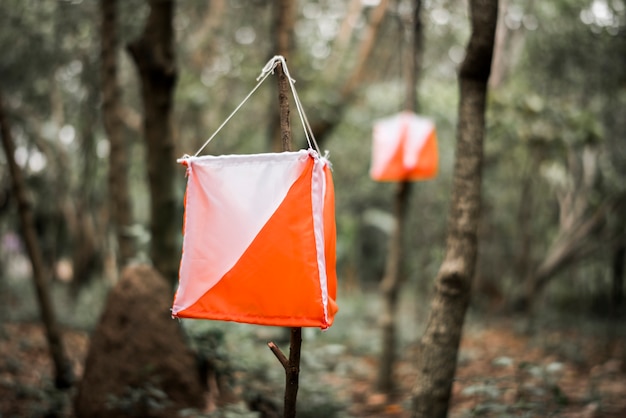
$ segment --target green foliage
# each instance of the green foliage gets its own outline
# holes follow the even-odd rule
[[[153,413],[157,413],[167,407],[171,402],[165,392],[148,382],[144,385],[140,387],[125,387],[120,395],[108,395],[108,399],[106,404],[106,408],[111,411],[115,411],[132,416],[148,416]]]
[[[275,405],[282,405],[282,393],[285,379],[283,369],[266,345],[267,341],[281,342],[283,335],[283,328],[263,327],[214,321],[183,320],[183,324],[194,348],[207,359],[220,384],[226,384],[231,390],[237,387],[243,390],[245,400],[249,403],[254,403],[254,398],[259,397],[269,400]],[[314,379],[301,378],[298,399],[299,416],[312,417],[319,416],[338,417],[338,413],[346,407],[335,399],[333,389]],[[303,350],[301,362],[301,376],[316,374],[336,365],[340,352],[335,352],[324,343],[313,340],[305,342],[307,349]],[[191,411],[189,416],[226,417],[250,416],[250,411],[239,403],[222,408],[213,414],[203,415],[196,415]],[[311,330],[313,335],[318,334],[319,330]],[[308,341],[306,329],[304,339]]]
[[[510,290],[520,281],[521,236],[527,232],[532,239],[531,262],[536,265],[558,230],[559,216],[556,195],[558,188],[578,183],[569,161],[572,154],[580,160],[586,149],[597,150],[599,178],[588,198],[592,207],[626,194],[626,149],[622,142],[626,126],[624,1],[601,2],[570,0],[535,2],[509,1],[503,21],[511,37],[521,39],[505,63],[510,67],[502,83],[490,91],[483,185],[483,220],[478,274]],[[47,228],[41,238],[52,261],[68,254],[77,246],[65,224],[64,209],[73,205],[88,213],[102,214],[107,203],[107,141],[99,119],[99,10],[95,1],[7,0],[0,3],[0,46],[4,52],[0,67],[3,93],[10,106],[13,131],[32,192],[37,219]],[[330,152],[337,197],[338,268],[341,285],[353,274],[359,285],[374,287],[383,274],[388,235],[384,225],[391,214],[395,184],[375,183],[368,177],[372,122],[401,110],[404,99],[402,52],[407,48],[402,21],[408,1],[401,1],[392,7],[383,23],[362,84],[324,145]],[[176,2],[176,54],[178,75],[174,119],[177,155],[195,152],[248,93],[272,50],[272,4],[265,1],[229,1],[221,10],[212,2],[180,2]],[[462,1],[434,0],[424,3],[425,48],[419,90],[419,112],[433,119],[437,126],[441,171],[436,179],[414,184],[405,245],[404,276],[425,293],[436,274],[443,256],[455,148],[458,93],[456,74],[469,33],[467,10]],[[348,11],[348,2],[312,0],[298,2],[295,47],[289,66],[310,121],[335,118],[342,86],[355,64],[371,6],[366,6],[354,23],[351,34],[342,45],[336,39]],[[268,148],[268,116],[275,99],[275,80],[271,77],[204,151],[212,154],[265,152]],[[149,9],[144,0],[119,1],[120,80],[125,113],[138,116],[142,113],[136,73],[123,47],[139,34]],[[128,126],[131,187],[138,234],[146,230],[149,198],[145,182],[146,172],[144,150],[137,127]],[[93,319],[81,312],[107,291],[105,285],[87,291],[78,302],[79,317]],[[590,263],[602,269],[603,285],[609,280],[607,260],[596,256]],[[14,229],[14,214],[1,213],[1,233]],[[295,143],[303,144],[300,122],[291,108]],[[106,216],[94,223],[101,242],[106,242]],[[610,226],[617,230],[624,225],[623,216],[611,213]],[[525,202],[530,206],[531,221],[522,226]],[[43,155],[45,168],[33,169],[33,162]],[[184,189],[184,170],[180,168],[180,206]],[[573,275],[580,282],[590,281],[581,273]],[[0,170],[0,184],[6,180],[6,170]],[[0,168],[5,168],[4,156],[0,154]],[[598,13],[598,4],[609,8]],[[143,246],[150,239],[143,233]]]
[[[479,272],[492,281],[513,286],[531,272],[542,259],[564,220],[564,210],[571,210],[572,206],[564,196],[575,196],[579,203],[584,201],[588,212],[578,214],[582,219],[601,204],[622,199],[624,180],[616,181],[626,161],[624,152],[615,136],[623,136],[625,125],[617,115],[626,112],[623,90],[623,55],[615,52],[623,50],[624,11],[623,2],[564,1],[527,5],[521,2],[511,2],[504,17],[511,39],[524,39],[519,54],[510,56],[514,60],[505,82],[492,90],[488,110],[488,134],[485,144],[483,235]],[[595,256],[589,261],[595,269],[602,265],[605,276],[609,274],[610,266],[602,257]],[[610,215],[605,232],[623,223],[623,216]],[[585,274],[575,274],[582,282]],[[571,290],[573,286],[569,283],[564,286]]]

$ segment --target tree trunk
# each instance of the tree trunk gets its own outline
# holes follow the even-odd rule
[[[269,108],[274,110],[270,117],[270,140],[273,152],[292,151],[292,133],[290,121],[289,92],[289,81],[280,63],[276,68],[278,91],[278,106],[274,105]],[[297,396],[299,388],[300,357],[302,338],[302,329],[298,327],[284,329],[290,336],[290,351],[288,359],[278,356],[285,370],[285,386],[283,414],[284,418],[296,418]],[[295,24],[296,0],[278,0],[275,4],[273,29],[276,33],[274,40],[275,54],[282,55],[287,62],[293,49],[293,32]]]
[[[13,192],[17,202],[23,236],[32,267],[33,276],[41,318],[44,326],[49,349],[54,368],[55,387],[64,389],[72,386],[74,378],[71,367],[64,350],[61,333],[58,326],[50,295],[47,276],[40,248],[37,241],[32,208],[27,195],[26,185],[21,172],[14,158],[15,152],[15,147],[4,111],[2,97],[0,93],[0,134],[12,181]]]
[[[515,262],[516,269],[520,282],[524,282],[530,273],[530,269],[532,257],[531,248],[532,250],[532,230],[531,228],[534,214],[533,210],[534,194],[534,176],[538,167],[533,160],[530,164],[530,169],[525,169],[523,175],[517,216],[517,220],[519,241],[519,248]]]
[[[457,129],[457,144],[453,183],[452,200],[448,224],[446,254],[435,282],[435,290],[426,330],[421,340],[421,348],[417,363],[418,374],[413,392],[413,402],[412,417],[437,418],[446,416],[456,367],[458,351],[466,311],[470,301],[471,285],[476,263],[478,226],[481,202],[481,180],[487,85],[490,72],[498,10],[498,0],[470,0],[472,31],[465,58],[459,72],[460,90],[459,117]]]
[[[81,106],[80,114],[79,133],[82,151],[82,173],[78,187],[78,193],[72,190],[63,201],[63,214],[66,225],[74,225],[74,229],[70,228],[72,247],[73,280],[70,286],[74,297],[90,279],[102,264],[103,256],[107,233],[102,226],[101,212],[102,206],[97,196],[100,184],[97,174],[98,166],[98,158],[95,145],[96,139],[95,133],[99,114],[100,90],[95,80],[96,71],[93,64],[87,57],[83,57],[83,82],[87,86],[84,99]],[[69,163],[69,155],[63,158]],[[70,222],[69,215],[73,218]]]
[[[525,281],[524,295],[514,304],[532,316],[533,301],[543,290],[554,276],[566,268],[583,260],[599,250],[595,240],[589,239],[593,234],[600,230],[605,223],[607,211],[611,211],[611,204],[604,202],[589,217],[580,216],[566,226],[561,226],[556,238],[551,245],[542,261],[531,273]]]
[[[293,32],[295,24],[296,1],[292,0],[279,0],[273,3],[274,10],[271,30],[274,35],[273,50],[270,55],[282,55],[288,63],[292,54],[293,46]],[[271,152],[280,152],[284,150],[285,139],[283,137],[285,130],[281,128],[281,123],[289,123],[289,103],[286,95],[284,101],[276,102],[276,96],[272,96],[269,111],[269,141]],[[286,120],[281,120],[281,107],[280,103],[287,106]],[[278,75],[280,85],[281,81],[287,83],[282,70]],[[285,92],[289,91],[288,84]]]
[[[133,220],[131,203],[128,185],[128,158],[129,148],[124,140],[123,127],[120,108],[120,91],[117,78],[117,55],[118,51],[117,28],[117,0],[101,0],[100,5],[102,17],[101,36],[101,74],[102,96],[102,110],[104,126],[110,144],[108,185],[109,191],[110,216],[114,228],[117,244],[117,252],[119,261],[117,265],[121,268],[135,255],[135,245],[132,235],[128,232]]]
[[[411,183],[403,180],[398,186],[394,208],[395,216],[395,226],[389,240],[388,252],[384,277],[380,284],[380,290],[383,304],[383,308],[380,323],[382,334],[382,347],[378,375],[377,386],[380,391],[388,394],[392,393],[395,387],[393,371],[397,355],[396,323],[398,296],[401,285],[401,264],[403,252],[403,233],[406,222],[406,215],[411,187]]]
[[[382,331],[382,345],[377,384],[379,390],[390,395],[394,389],[394,380],[393,371],[397,355],[396,322],[398,299],[398,294],[402,283],[401,276],[401,267],[403,256],[404,231],[406,227],[406,215],[411,193],[411,184],[407,180],[398,184],[394,209],[396,222],[395,227],[389,239],[388,252],[385,270],[385,275],[380,285],[380,290],[383,301],[383,311],[380,324]],[[422,0],[415,0],[413,13],[411,19],[410,39],[406,62],[406,91],[405,110],[417,111],[418,104],[417,97],[417,83],[421,70],[422,40],[423,36],[421,18]]]
[[[409,45],[409,54],[407,54],[405,75],[406,83],[406,95],[404,107],[407,110],[418,112],[419,108],[417,93],[422,70],[423,44],[423,36],[424,38],[422,19],[422,0],[414,0],[413,13],[410,22],[411,23],[408,35],[410,40]]]
[[[141,93],[144,111],[143,120],[143,129],[147,147],[147,156],[149,187],[151,199],[150,211],[151,219],[150,229],[151,233],[150,255],[154,265],[174,287],[176,283],[179,261],[179,249],[177,243],[181,227],[178,221],[177,201],[175,190],[176,168],[172,130],[172,117],[173,97],[177,76],[174,58],[173,44],[174,40],[173,26],[174,0],[150,0],[150,12],[142,35],[127,47],[137,67],[141,82]]]
[[[297,397],[299,386],[300,360],[302,337],[302,330],[299,326],[298,327],[284,328],[290,335],[290,348],[289,359],[284,355],[278,346],[272,342],[267,344],[280,362],[285,371],[285,386],[283,416],[285,418],[296,418]],[[280,136],[283,152],[291,151],[292,142],[291,139],[291,130],[289,118],[289,104],[288,100],[289,82],[280,62],[275,68],[277,76],[278,90],[278,99]]]
[[[626,244],[623,242],[618,244],[613,254],[612,267],[612,299],[611,297],[612,305],[612,310],[614,314],[618,314],[620,312],[623,305],[624,295],[624,268],[626,257]]]

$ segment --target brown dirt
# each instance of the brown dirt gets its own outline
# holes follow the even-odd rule
[[[457,372],[453,389],[449,417],[456,418],[475,416],[488,417],[538,417],[589,418],[626,418],[626,340],[607,341],[571,331],[546,331],[531,337],[515,332],[509,321],[494,326],[467,330],[462,341]],[[373,376],[366,380],[353,384],[351,414],[361,417],[409,417],[410,393],[416,375],[409,360],[416,356],[415,350],[409,350],[398,366],[402,396],[388,397],[375,391]],[[569,345],[579,351],[578,360],[573,361],[563,356],[555,347]],[[562,343],[552,345],[548,341]]]
[[[609,418],[626,417],[626,377],[624,361],[626,350],[626,341],[616,340],[610,343],[572,331],[545,331],[532,338],[515,332],[509,322],[486,328],[473,327],[467,330],[463,339],[457,378],[453,388],[450,417],[457,418],[473,416],[496,417],[518,417]],[[3,325],[4,336],[0,341],[0,415],[4,418],[19,417],[42,417],[56,408],[58,417],[72,418],[73,414],[65,401],[52,397],[51,367],[41,326],[30,323],[12,323]],[[318,378],[335,389],[336,397],[347,399],[347,413],[356,417],[408,417],[410,405],[409,395],[415,374],[409,361],[403,360],[399,365],[400,396],[390,398],[373,390],[376,358],[366,357],[361,359],[367,372],[360,371],[359,376],[338,377],[332,372]],[[66,330],[63,336],[76,373],[80,377],[88,348],[89,338],[85,332]],[[559,342],[573,345],[579,354],[576,361],[566,358],[556,348]],[[409,360],[416,353],[408,349],[404,356]]]
[[[172,319],[169,311],[170,299],[169,287],[164,278],[152,267],[140,265],[125,268],[119,281],[109,294],[106,306],[92,337],[83,375],[78,388],[75,405],[76,416],[86,418],[159,417],[166,418],[175,415],[176,411],[187,407],[201,407],[204,402],[204,394],[199,375],[195,356],[188,347],[178,323]]]

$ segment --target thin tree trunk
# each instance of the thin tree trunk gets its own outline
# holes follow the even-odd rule
[[[276,113],[270,115],[270,127],[272,151],[292,151],[292,132],[290,124],[289,91],[289,82],[280,62],[276,68],[278,91],[278,106],[271,106],[271,109],[277,109]],[[298,327],[293,327],[289,329],[290,335],[290,352],[287,360],[276,346],[270,346],[285,369],[285,387],[283,417],[288,418],[296,418],[297,397],[299,386],[300,356],[302,339],[302,330]],[[287,62],[293,48],[293,32],[295,24],[296,0],[278,0],[275,6],[274,23],[273,27],[275,31],[275,53],[284,57]]]
[[[588,239],[605,224],[607,211],[611,211],[611,204],[603,203],[587,218],[579,218],[562,228],[554,241],[548,250],[544,259],[531,273],[525,282],[525,294],[515,304],[531,315],[533,309],[532,302],[558,273],[598,251],[598,247],[593,240]]]
[[[390,237],[385,271],[385,275],[380,285],[380,290],[383,303],[383,308],[380,323],[382,334],[382,347],[378,375],[377,386],[380,391],[389,394],[395,389],[393,369],[396,362],[397,352],[396,323],[398,300],[398,295],[401,285],[400,269],[403,254],[402,247],[407,210],[411,187],[411,182],[403,181],[398,184],[394,206],[395,218],[395,227]]]
[[[286,381],[284,401],[284,418],[295,418],[296,416],[297,396],[299,388],[299,382],[300,360],[302,337],[301,338],[302,329],[298,327],[291,328],[290,349],[289,361],[286,370]]]
[[[274,3],[273,23],[271,29],[274,35],[274,39],[272,55],[282,55],[288,63],[292,54],[293,46],[293,34],[295,23],[295,15],[297,2],[294,0],[279,0]],[[270,149],[274,152],[279,152],[284,150],[285,139],[283,137],[286,132],[280,124],[289,123],[289,103],[286,95],[284,101],[275,102],[277,97],[273,96],[269,111],[269,137]],[[285,122],[281,117],[283,109],[281,109],[281,102],[283,106],[287,106],[287,112]],[[278,75],[279,83],[283,82],[287,82],[281,71]],[[285,91],[285,95],[289,90],[288,85]]]
[[[2,95],[0,93],[0,134],[12,181],[13,192],[17,202],[23,236],[32,267],[34,281],[41,319],[44,326],[49,349],[54,368],[54,379],[56,388],[64,389],[72,386],[74,379],[71,366],[65,354],[61,333],[58,326],[49,291],[47,274],[37,240],[32,208],[27,195],[26,185],[21,172],[14,158],[15,152],[15,146],[11,136],[10,129],[4,111]]]
[[[379,29],[388,7],[389,0],[381,0],[377,6],[372,10],[368,24],[360,44],[356,63],[346,80],[344,84],[339,90],[339,98],[335,103],[331,104],[331,110],[327,113],[333,115],[332,118],[318,121],[312,124],[312,130],[320,149],[326,138],[339,123],[348,104],[353,100],[357,87],[362,83],[364,75],[366,72],[368,60],[372,52]]]
[[[531,251],[532,247],[532,234],[531,229],[533,217],[533,206],[534,190],[533,185],[534,181],[533,177],[535,173],[536,165],[532,160],[530,169],[524,171],[520,193],[520,197],[517,218],[518,222],[519,248],[515,263],[518,276],[522,282],[527,278],[530,273],[530,269],[532,257]]]
[[[108,180],[110,213],[117,240],[119,262],[117,264],[121,269],[135,254],[135,245],[132,235],[128,232],[132,222],[132,210],[128,182],[128,158],[129,148],[124,140],[123,127],[120,109],[120,92],[117,74],[117,55],[118,51],[117,28],[117,0],[100,0],[102,18],[101,35],[101,79],[103,103],[102,107],[104,126],[110,143],[109,166],[109,176]]]
[[[388,252],[385,270],[385,275],[380,285],[380,289],[384,307],[381,318],[382,340],[382,345],[377,384],[379,390],[390,395],[395,388],[393,371],[397,355],[396,321],[398,301],[398,294],[402,283],[401,276],[401,267],[403,256],[404,231],[406,227],[406,215],[411,193],[411,184],[407,180],[398,184],[395,201],[394,208],[396,222],[395,227],[389,239]],[[418,104],[417,95],[417,83],[421,71],[422,41],[423,37],[421,19],[422,0],[415,0],[411,23],[410,39],[406,62],[406,92],[405,109],[411,111],[417,111]]]
[[[346,12],[344,16],[341,24],[333,41],[333,45],[331,49],[330,55],[327,60],[328,64],[325,69],[325,72],[330,79],[334,79],[338,76],[340,68],[342,70],[343,61],[342,57],[346,54],[349,47],[349,42],[352,37],[363,9],[365,6],[362,0],[350,0],[349,4],[346,8]]]
[[[301,328],[293,326],[290,330],[290,351],[288,363],[283,365],[285,369],[284,418],[296,418],[296,411],[297,397],[299,386],[300,354],[301,350]],[[290,114],[288,94],[289,90],[289,82],[280,63],[276,68],[278,85],[278,95],[280,123],[280,136],[282,147],[282,151],[291,151],[292,143],[290,120]]]
[[[154,265],[174,287],[176,283],[179,260],[178,238],[180,234],[180,228],[175,189],[176,169],[172,131],[172,117],[173,97],[177,76],[173,45],[174,39],[173,26],[174,4],[173,0],[150,0],[151,9],[142,35],[127,47],[138,69],[141,82],[141,94],[144,108],[143,129],[147,147],[147,155],[148,173],[151,202],[150,208],[151,222],[150,226],[151,236],[150,256]]]
[[[296,413],[297,395],[299,387],[300,358],[302,338],[302,331],[300,327],[284,328],[290,331],[290,348],[289,359],[284,355],[278,346],[271,342],[267,344],[282,365],[285,371],[284,418],[296,418]],[[282,151],[291,151],[291,132],[289,116],[289,104],[288,100],[289,82],[280,63],[276,66],[276,70],[278,86],[278,98],[281,133]]]
[[[613,254],[612,271],[612,310],[615,314],[619,313],[623,305],[624,295],[624,269],[626,258],[626,246],[623,242],[618,245]]]
[[[367,69],[366,65],[370,55],[374,47],[379,27],[387,11],[389,0],[381,0],[371,14],[369,24],[365,31],[364,36],[360,45],[357,57],[357,63],[345,83],[341,90],[341,96],[348,99],[354,92],[357,87],[362,81]]]
[[[422,0],[414,0],[413,13],[411,19],[411,29],[409,33],[410,44],[409,53],[406,60],[406,73],[405,77],[407,82],[406,89],[406,96],[404,106],[406,110],[419,112],[418,95],[418,84],[421,77],[422,68],[423,46],[423,36],[424,38],[422,19]]]
[[[421,348],[417,363],[417,378],[413,393],[412,417],[439,418],[447,415],[453,380],[456,370],[458,350],[466,311],[470,301],[471,285],[476,263],[478,225],[480,216],[481,196],[481,180],[487,85],[492,60],[498,4],[498,0],[470,0],[472,31],[465,58],[459,72],[460,90],[459,119],[457,129],[457,146],[453,182],[452,200],[448,224],[446,254],[435,282],[435,290],[426,330],[421,340]]]
[[[88,282],[102,262],[106,233],[103,229],[98,227],[101,206],[96,196],[100,186],[97,174],[98,160],[95,144],[96,140],[94,127],[98,125],[99,89],[94,80],[94,66],[87,58],[83,56],[83,77],[85,85],[88,86],[81,108],[79,130],[82,152],[82,175],[79,186],[79,194],[74,193],[72,198],[67,197],[63,206],[72,208],[63,210],[66,224],[74,223],[75,227],[72,231],[70,228],[73,245],[72,256],[74,271],[73,280],[71,284],[71,291],[75,297],[84,284]],[[68,216],[74,216],[73,222],[68,222]],[[70,161],[66,156],[65,160]]]

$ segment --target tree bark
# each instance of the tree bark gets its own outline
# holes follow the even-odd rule
[[[611,296],[612,310],[614,314],[618,314],[623,306],[624,294],[624,271],[626,256],[626,243],[620,242],[614,251],[612,259],[612,289]]]
[[[517,220],[519,241],[519,248],[515,262],[516,269],[520,282],[524,282],[530,273],[530,269],[532,257],[531,251],[532,247],[532,229],[531,229],[534,213],[533,209],[534,195],[534,177],[535,173],[538,168],[534,161],[531,161],[530,168],[523,170],[522,184],[520,190],[520,197],[517,216]]]
[[[284,418],[295,418],[296,416],[297,396],[299,388],[299,381],[300,361],[302,337],[301,335],[302,329],[298,327],[291,328],[290,347],[290,352],[288,364],[286,368],[286,382],[284,402]]]
[[[299,388],[299,382],[300,360],[302,337],[302,330],[300,327],[284,328],[290,332],[290,346],[289,359],[284,355],[278,346],[272,342],[267,344],[280,362],[285,371],[285,386],[283,416],[286,418],[296,418],[297,395]],[[291,130],[289,120],[289,104],[288,100],[289,82],[280,63],[276,67],[277,80],[278,86],[278,94],[280,125],[280,136],[282,144],[282,151],[291,151]]]
[[[380,290],[383,304],[383,308],[380,323],[382,334],[382,347],[378,373],[377,386],[380,391],[389,394],[395,389],[393,368],[396,362],[397,352],[396,323],[398,296],[401,285],[401,264],[403,253],[403,233],[406,222],[406,215],[411,187],[411,183],[407,181],[399,182],[394,206],[395,218],[395,226],[390,237],[384,277],[380,284]]]
[[[64,350],[61,333],[58,326],[48,286],[48,278],[49,274],[46,270],[37,238],[34,222],[32,207],[27,195],[27,190],[21,171],[14,158],[15,152],[15,147],[4,111],[2,95],[0,93],[0,134],[11,176],[13,191],[18,207],[23,236],[32,267],[33,276],[40,313],[44,327],[49,350],[54,367],[54,379],[56,388],[65,389],[71,387],[74,380],[72,369]]]
[[[279,101],[277,102],[274,95],[270,106],[269,125],[269,142],[271,151],[276,152],[280,152],[285,150],[286,132],[291,133],[290,127],[288,94],[289,90],[285,76],[282,70],[277,73],[279,86]],[[274,34],[273,50],[270,55],[282,55],[288,63],[292,54],[293,48],[293,35],[297,2],[293,0],[279,0],[274,3],[273,23],[271,29]],[[282,90],[285,94],[284,98],[280,97]],[[286,114],[283,114],[284,110],[282,106],[286,106]],[[287,129],[280,125],[287,123]]]
[[[136,40],[128,45],[128,49],[137,67],[141,82],[141,93],[144,111],[143,120],[143,131],[147,146],[148,177],[151,201],[150,209],[151,221],[150,227],[151,235],[150,255],[155,267],[165,276],[172,286],[176,285],[179,259],[178,237],[180,233],[180,228],[175,189],[176,170],[172,129],[172,117],[173,97],[177,76],[173,45],[174,41],[173,24],[174,4],[173,0],[150,0],[150,12],[142,35]]]
[[[444,418],[447,414],[465,315],[470,299],[472,280],[476,263],[478,226],[481,204],[481,180],[487,85],[492,58],[498,10],[498,0],[470,0],[472,31],[465,58],[459,72],[460,90],[459,119],[457,129],[457,144],[453,183],[452,200],[448,224],[446,254],[435,281],[435,291],[431,306],[427,327],[421,341],[421,348],[417,363],[417,378],[413,393],[412,417]]]
[[[92,277],[102,263],[103,255],[107,234],[106,228],[102,228],[101,211],[102,206],[97,196],[100,186],[97,174],[98,158],[95,145],[96,139],[95,133],[98,120],[99,96],[99,89],[93,78],[96,73],[93,69],[94,65],[83,57],[84,73],[86,89],[80,112],[79,132],[82,149],[82,174],[78,188],[78,193],[69,188],[71,195],[67,195],[62,206],[66,225],[74,224],[75,228],[68,228],[71,234],[72,248],[73,279],[71,285],[71,293],[75,296]],[[68,216],[73,216],[73,220],[68,222]],[[68,155],[64,159],[69,162]],[[62,165],[62,171],[67,166]]]
[[[284,365],[285,371],[284,418],[296,418],[297,398],[299,387],[300,357],[302,340],[301,335],[301,328],[293,326],[290,330],[290,350],[288,362]],[[278,86],[278,100],[280,135],[282,151],[291,151],[292,143],[290,120],[290,113],[288,96],[289,88],[289,82],[281,64],[278,64],[276,69]]]
[[[398,183],[394,207],[396,223],[393,231],[389,238],[388,251],[385,270],[385,275],[380,285],[380,290],[383,302],[383,310],[380,323],[382,331],[382,347],[378,373],[377,386],[379,390],[387,394],[391,394],[395,388],[393,371],[397,355],[396,321],[398,300],[398,294],[402,284],[401,273],[401,267],[403,256],[404,231],[406,227],[406,215],[411,193],[411,183],[407,181]],[[422,0],[415,0],[413,12],[410,20],[409,47],[406,54],[406,70],[405,74],[406,90],[405,109],[411,111],[418,111],[417,88],[419,76],[421,72],[422,40],[423,37],[421,19]]]
[[[135,254],[135,244],[132,235],[128,232],[132,224],[132,210],[128,182],[128,147],[124,140],[123,125],[120,108],[120,90],[118,82],[117,57],[118,48],[117,31],[117,0],[101,0],[100,4],[102,20],[101,31],[101,65],[102,111],[104,126],[110,144],[108,185],[109,191],[110,216],[114,227],[118,250],[118,265],[121,269]]]
[[[406,110],[419,112],[418,93],[418,86],[422,71],[423,43],[424,34],[422,20],[422,0],[414,0],[413,12],[411,17],[410,24],[411,29],[408,34],[410,46],[406,61],[406,73],[405,78],[407,83],[406,86],[407,90],[404,107]]]

